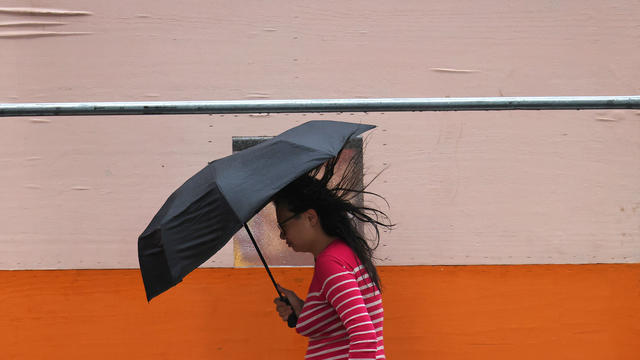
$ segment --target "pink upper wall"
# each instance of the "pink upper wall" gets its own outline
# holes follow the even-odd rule
[[[137,237],[172,190],[213,159],[230,154],[232,135],[274,135],[305,120],[321,118],[378,124],[370,136],[364,164],[372,175],[390,166],[371,188],[387,197],[398,230],[385,234],[378,255],[384,264],[486,264],[640,262],[640,111],[587,111],[242,115],[210,116],[144,116],[9,118],[0,119],[0,269],[137,267]],[[336,2],[288,1],[254,2],[176,1],[87,2],[53,1],[5,1],[1,8],[24,7],[86,11],[90,15],[46,14],[32,12],[0,11],[0,102],[37,102],[395,97],[594,95],[638,95],[640,29],[637,25],[638,3],[634,1],[564,1]],[[234,250],[229,246],[206,264],[212,266],[232,266]]]

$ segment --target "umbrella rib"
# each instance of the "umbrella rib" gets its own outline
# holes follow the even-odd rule
[[[315,152],[321,153],[321,154],[329,157],[330,158],[336,156],[333,153],[325,151],[315,148],[305,145],[286,139],[285,139],[280,140],[280,141],[292,144],[301,148],[303,148],[311,150]],[[345,142],[345,144],[350,138],[349,136]]]
[[[316,152],[320,155],[327,158],[320,163],[309,167],[308,169],[305,169],[303,173],[310,171],[316,167],[321,165],[329,159],[336,156],[330,152],[325,151],[315,148],[301,144],[295,142],[287,139],[277,139],[279,141],[293,145],[302,149],[306,149],[311,151]],[[232,205],[231,207],[232,202],[227,198],[225,189],[218,184],[218,188],[221,190],[220,194],[230,206],[231,209],[239,220],[243,223],[250,220],[250,219],[267,205],[269,201],[268,201],[263,204],[248,218],[243,218],[236,210]],[[243,150],[244,151],[254,149],[254,147]]]

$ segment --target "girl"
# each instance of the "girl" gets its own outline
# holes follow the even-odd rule
[[[376,194],[366,191],[359,178],[362,153],[352,156],[348,162],[342,176],[333,187],[329,184],[342,151],[336,157],[292,182],[273,197],[281,237],[294,251],[313,253],[315,261],[314,272],[306,300],[302,300],[292,291],[277,285],[290,302],[290,306],[277,298],[273,301],[279,314],[285,322],[293,311],[298,317],[296,332],[310,338],[305,358],[313,360],[328,359],[385,359],[383,340],[383,311],[380,280],[372,259],[374,250],[379,242],[379,225],[390,230],[393,226],[384,212],[362,205],[362,194],[369,194],[383,198]],[[375,231],[376,246],[370,246],[364,236],[364,225],[370,225]],[[324,170],[319,178],[320,170]]]

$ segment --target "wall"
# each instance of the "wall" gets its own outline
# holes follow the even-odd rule
[[[383,287],[385,347],[387,357],[399,359],[636,359],[640,351],[640,301],[640,264],[601,264],[597,265],[424,266],[380,266]],[[274,292],[263,269],[197,269],[185,282],[146,304],[138,270],[0,271],[0,280],[10,288],[2,295],[3,315],[0,321],[4,359],[49,359],[53,358],[92,359],[134,358],[229,359],[248,359],[303,358],[306,342],[278,318],[273,309]],[[311,268],[274,269],[274,277],[303,294],[313,272]]]
[[[0,270],[0,276],[8,286],[0,300],[0,346],[15,358],[43,358],[45,350],[79,359],[89,349],[105,355],[127,350],[139,357],[168,356],[174,351],[194,351],[190,358],[202,358],[222,337],[226,356],[256,357],[246,345],[246,324],[211,327],[220,309],[184,321],[179,315],[189,301],[198,301],[189,311],[209,307],[231,280],[215,280],[254,274],[252,269],[232,269],[235,252],[231,243],[182,284],[146,305],[138,272],[136,239],[171,192],[211,160],[231,153],[231,136],[273,135],[309,119],[330,119],[377,124],[369,136],[364,163],[369,178],[389,166],[370,188],[386,196],[397,230],[384,234],[378,253],[381,269],[387,278],[385,333],[389,357],[410,353],[446,359],[542,355],[551,358],[638,358],[640,335],[635,315],[640,298],[637,265],[640,261],[640,113],[636,110],[510,112],[134,116],[5,118],[0,121]],[[297,2],[133,1],[124,3],[51,0],[47,1],[4,1],[0,13],[0,102],[34,102],[485,96],[631,95],[639,93],[640,61],[637,1],[513,1]],[[265,299],[232,308],[242,321],[256,320],[242,311],[263,311],[255,330],[276,347],[261,357],[299,357],[304,344],[281,328],[269,309],[271,292],[263,272],[237,289],[233,300],[264,293]],[[310,269],[278,269],[280,276],[304,293]],[[420,299],[427,296],[415,313],[404,299]],[[169,339],[158,334],[185,325]],[[125,327],[146,329],[125,337]],[[419,282],[420,286],[398,286],[408,279]],[[146,345],[158,337],[164,345]]]

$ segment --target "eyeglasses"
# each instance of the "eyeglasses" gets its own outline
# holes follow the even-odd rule
[[[289,221],[294,218],[300,215],[300,213],[296,213],[287,218],[281,222],[278,222],[278,226],[281,232],[284,233],[285,233],[284,225]]]

